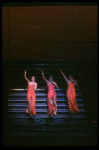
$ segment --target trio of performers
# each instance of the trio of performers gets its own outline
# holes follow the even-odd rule
[[[46,79],[42,70],[41,69],[42,76],[44,80],[47,84],[48,88],[48,110],[49,110],[47,114],[48,115],[50,116],[48,117],[52,117],[52,115],[56,115],[57,113],[57,105],[56,96],[55,87],[58,88],[59,88],[56,82],[53,81],[53,77],[51,76],[50,75],[49,80]],[[70,114],[79,112],[79,110],[76,102],[76,98],[75,85],[77,85],[77,81],[75,80],[73,80],[72,75],[71,77],[70,75],[68,80],[64,73],[60,70],[61,73],[66,81],[68,85],[67,94],[69,108]],[[25,113],[29,113],[32,118],[32,115],[36,115],[35,106],[36,97],[35,92],[37,88],[37,83],[35,82],[35,78],[33,75],[31,81],[29,81],[29,80],[26,76],[26,69],[25,72],[24,76],[27,82],[28,82],[28,86],[27,99],[28,106],[25,111],[27,112]]]

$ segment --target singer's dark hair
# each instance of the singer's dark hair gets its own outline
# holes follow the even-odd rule
[[[52,77],[53,79],[53,75],[51,74],[50,73],[49,78]]]

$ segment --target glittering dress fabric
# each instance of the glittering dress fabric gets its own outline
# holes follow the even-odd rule
[[[49,83],[48,88],[48,106],[49,112],[47,113],[48,115],[52,113],[55,109],[56,95],[55,89],[54,88],[55,86]]]
[[[76,95],[75,88],[73,83],[69,82],[68,84],[67,95],[69,107],[69,111],[73,113],[79,112],[79,111],[76,101]]]
[[[33,91],[33,86],[32,85],[28,85],[28,89],[27,96],[28,108],[25,110],[28,114],[29,112],[29,103],[31,99],[31,107],[33,115],[36,115],[35,108],[35,103],[36,97],[34,89]]]

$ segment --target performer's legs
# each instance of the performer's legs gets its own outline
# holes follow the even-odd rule
[[[33,115],[36,115],[35,106],[35,100],[36,98],[34,94],[32,97],[32,101],[31,106]]]
[[[48,115],[49,115],[51,119],[52,116],[52,106],[50,105],[52,105],[49,101],[48,103],[48,108],[49,110],[47,114]]]
[[[70,98],[68,101],[69,106],[69,110],[72,116],[73,110],[72,104]]]
[[[32,116],[32,110],[31,106],[32,102],[32,97],[30,97],[29,106],[29,110],[31,118]]]
[[[79,111],[76,101],[76,96],[74,99],[73,108],[75,112],[75,113],[79,112]]]
[[[56,94],[53,95],[53,96],[55,103],[56,103],[55,108],[53,112],[54,115],[58,114],[57,113],[57,107],[56,98]]]
[[[30,97],[31,97],[29,93],[27,93],[27,102],[28,106],[25,111],[27,112],[25,113],[29,113],[29,109],[30,105],[29,107]]]
[[[68,106],[69,104],[69,109],[70,117],[73,118],[73,112],[72,105],[69,101]]]
[[[49,93],[48,94],[48,108],[49,110],[47,114],[47,116],[48,114],[51,118],[53,113],[54,113],[55,107],[53,104],[51,104],[52,95],[54,100],[56,103],[56,95],[54,93],[53,95]],[[55,113],[55,115],[56,115],[56,114]]]
[[[49,113],[50,115],[52,111],[51,107],[51,103],[49,101],[48,104]]]
[[[46,114],[49,115],[51,118],[53,113],[55,116],[56,114],[55,110],[55,106],[53,106],[50,102],[48,102],[48,106],[49,112]]]
[[[75,106],[74,102],[73,105],[70,101],[68,104],[69,104],[69,110],[71,115],[71,119],[73,117],[73,113],[75,113],[79,112],[78,106],[77,105]]]
[[[51,99],[51,96],[48,92],[48,110],[47,115],[50,115],[51,111],[51,109],[49,100]]]

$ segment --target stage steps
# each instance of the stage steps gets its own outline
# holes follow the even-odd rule
[[[22,136],[26,136],[30,135],[33,136],[38,132],[47,131],[45,132],[50,132],[52,136],[57,130],[61,135],[62,133],[65,134],[67,136],[87,136],[89,137],[87,121],[86,122],[86,117],[85,113],[84,106],[81,96],[78,89],[76,91],[77,100],[77,104],[79,108],[79,113],[75,114],[73,114],[73,118],[71,120],[71,117],[69,111],[68,103],[66,95],[66,91],[63,89],[56,89],[57,101],[57,115],[52,117],[52,121],[47,114],[48,110],[47,99],[47,90],[45,89],[37,89],[36,94],[36,102],[35,106],[36,110],[36,116],[33,116],[31,119],[29,115],[25,113],[25,109],[27,108],[27,97],[26,99],[27,93],[27,89],[16,89],[18,90],[11,89],[9,93],[8,104],[8,137],[10,136],[14,136],[18,135]],[[43,94],[42,92],[43,90]]]
[[[27,90],[22,90],[24,89],[18,90],[17,88],[17,91],[13,90],[10,91],[13,92],[9,94],[8,103],[8,109],[9,107],[8,111],[9,113],[13,112],[11,113],[24,113],[26,108],[27,108]],[[44,89],[40,91],[40,89],[37,89],[36,94],[36,105],[35,103],[36,113],[38,114],[47,113],[48,109],[47,100],[47,90]],[[64,114],[69,113],[68,104],[67,98],[66,95],[66,91],[65,91],[61,89],[57,89],[56,91],[57,101],[57,114],[62,113],[60,114],[64,113],[66,113]],[[76,90],[77,104],[78,102],[79,112],[78,116],[80,114],[81,116],[81,113],[84,117],[84,112],[85,112],[83,103],[82,102],[81,95],[78,90],[77,92]],[[43,90],[43,94],[42,92]]]
[[[70,136],[77,137],[90,137],[89,133],[88,124],[86,118],[85,110],[81,94],[79,88],[76,89],[76,101],[79,109],[79,113],[75,114],[73,114],[72,119],[69,111],[68,102],[66,93],[67,89],[67,84],[64,80],[58,69],[56,69],[60,67],[68,76],[72,71],[72,74],[75,74],[75,70],[73,65],[71,62],[70,64],[66,62],[67,63],[61,62],[63,63],[55,62],[50,62],[50,61],[46,63],[44,62],[40,64],[34,63],[36,64],[30,64],[26,63],[20,64],[21,63],[15,64],[9,64],[10,72],[10,76],[11,74],[11,70],[15,69],[14,70],[13,72],[14,76],[17,72],[19,69],[18,73],[19,77],[23,75],[23,70],[27,69],[30,74],[32,74],[31,71],[36,73],[35,74],[36,78],[36,82],[38,83],[38,87],[36,91],[36,102],[35,106],[36,110],[36,115],[31,118],[30,118],[29,114],[25,114],[25,110],[27,107],[27,93],[28,89],[26,87],[27,83],[23,77],[22,81],[17,85],[22,85],[23,80],[26,84],[23,87],[17,88],[17,86],[14,88],[11,87],[9,90],[8,101],[8,118],[7,127],[8,125],[7,132],[7,137],[13,137],[17,136],[19,137],[24,136],[28,137],[45,136],[61,136],[72,137]],[[52,116],[51,120],[47,114],[48,110],[47,99],[47,95],[48,89],[47,91],[47,86],[43,79],[40,71],[41,69],[43,70],[46,78],[48,78],[49,73],[51,73],[55,76],[55,80],[57,83],[59,87],[59,89],[55,89],[57,98],[57,116]]]

